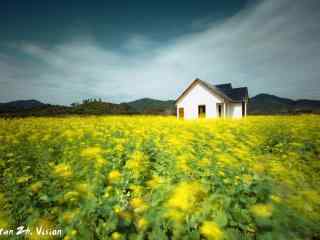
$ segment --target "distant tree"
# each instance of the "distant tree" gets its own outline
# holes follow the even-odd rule
[[[73,103],[71,103],[71,107],[75,107],[79,106],[79,103],[75,102]]]

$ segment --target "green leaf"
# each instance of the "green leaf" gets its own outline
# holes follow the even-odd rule
[[[225,227],[228,223],[228,218],[224,211],[219,211],[216,217],[215,218],[215,222],[221,227]]]

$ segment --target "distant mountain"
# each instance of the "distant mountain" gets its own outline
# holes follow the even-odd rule
[[[0,103],[0,112],[10,112],[23,111],[32,109],[36,108],[40,108],[45,106],[48,104],[45,104],[39,101],[35,100],[17,100],[19,101],[15,101],[4,103]]]
[[[19,101],[15,101],[4,103],[0,103],[0,116],[17,116],[21,117],[26,116],[48,116],[65,114],[68,111],[69,107],[63,106],[46,104],[36,100],[17,100]]]
[[[0,116],[10,117],[39,116],[45,116],[68,115],[101,115],[124,114],[138,114],[138,112],[127,104],[118,104],[110,103],[94,100],[86,100],[80,104],[74,104],[70,107],[71,106],[65,106],[46,104],[40,102],[36,100],[21,100],[12,102],[4,103],[0,103]]]
[[[248,114],[288,114],[311,113],[320,113],[320,101],[312,100],[293,100],[285,98],[278,97],[274,95],[266,94],[259,94],[254,97],[250,98],[248,105]]]
[[[175,115],[176,109],[174,100],[167,100],[165,101],[148,98],[144,98],[133,101],[119,104],[104,102],[92,99],[85,100],[80,104],[72,104],[72,106],[64,106],[45,104],[35,100],[24,100],[5,103],[0,103],[0,116],[10,117],[15,116],[45,116],[68,115],[92,115],[137,114],[168,115]],[[310,113],[315,113],[320,114],[320,101],[303,99],[301,100],[294,100],[283,98],[268,94],[259,94],[254,97],[250,98],[248,105],[248,114],[253,115],[291,114]]]
[[[174,114],[175,112],[175,101],[173,100],[167,100],[165,101],[148,98],[144,98],[129,102],[126,103],[138,112],[142,114],[162,114],[167,115]]]
[[[315,100],[311,100],[301,99],[302,100],[297,100],[295,103],[295,110],[299,112],[308,111],[312,110],[315,113],[320,113],[320,101]]]

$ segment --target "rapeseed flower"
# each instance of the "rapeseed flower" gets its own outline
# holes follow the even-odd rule
[[[317,171],[320,148],[319,116],[251,117],[241,120],[224,120],[178,121],[174,117],[116,116],[102,117],[36,118],[12,119],[8,121],[0,118],[0,169],[4,169],[1,177],[5,179],[0,197],[0,228],[9,228],[18,224],[16,220],[24,216],[30,216],[28,222],[32,228],[38,222],[36,218],[43,219],[43,225],[48,226],[45,222],[44,211],[38,208],[47,200],[51,202],[45,211],[53,217],[47,220],[59,222],[67,240],[71,240],[94,236],[92,228],[80,229],[79,226],[90,226],[90,219],[100,219],[97,223],[97,238],[106,229],[108,239],[155,238],[167,235],[163,230],[170,232],[170,238],[179,239],[197,237],[204,239],[223,239],[236,232],[222,229],[225,224],[238,225],[237,218],[233,218],[234,224],[224,219],[228,216],[243,215],[242,228],[250,237],[260,239],[270,229],[270,235],[277,237],[277,225],[281,224],[283,232],[290,232],[311,239],[314,233],[313,228],[320,220],[319,209],[320,193],[316,188],[320,179]],[[258,225],[271,218],[269,229],[262,229]],[[263,189],[272,187],[275,192],[271,196]],[[256,203],[257,199],[268,199],[271,203]],[[187,223],[191,225],[193,232],[184,231]],[[215,214],[222,209],[227,212],[225,216]],[[26,194],[26,187],[31,195],[26,198],[19,197]],[[202,221],[215,216],[215,221]],[[302,221],[290,218],[297,215]],[[15,209],[25,203],[26,208]],[[250,193],[242,196],[237,191]],[[86,210],[88,206],[91,210],[89,216]],[[244,209],[237,213],[238,206]],[[233,195],[231,203],[227,197]],[[297,233],[296,226],[302,226]],[[79,209],[72,209],[80,206],[85,208]],[[153,231],[145,233],[148,228]],[[286,208],[291,209],[288,215]],[[162,224],[165,228],[157,228]]]
[[[207,158],[202,158],[202,159],[198,161],[198,164],[203,167],[206,167],[210,165],[211,161]]]
[[[79,212],[79,209],[74,209],[76,210],[69,210],[64,212],[62,216],[63,221],[67,222],[65,223],[70,223],[75,219]]]
[[[43,183],[39,181],[37,182],[36,182],[30,185],[30,188],[33,193],[35,193],[39,192],[39,191],[41,188],[43,184]]]
[[[119,240],[123,239],[123,235],[118,232],[113,232],[111,236],[111,239],[114,240]]]
[[[130,170],[133,174],[134,179],[135,178],[139,178],[144,171],[149,165],[148,161],[148,157],[142,152],[141,151],[137,151],[133,153],[130,158],[126,163],[125,167]]]
[[[250,175],[246,174],[242,176],[242,180],[246,185],[250,185],[252,183],[253,179],[254,178]]]
[[[90,192],[90,188],[88,183],[80,183],[75,186],[76,191],[82,195],[86,195]]]
[[[271,200],[276,203],[278,203],[282,202],[282,201],[281,197],[280,197],[276,195],[271,195]]]
[[[254,171],[260,174],[261,172],[262,174],[265,170],[265,166],[261,163],[255,163],[252,168],[253,168]]]
[[[19,184],[27,182],[33,177],[29,176],[22,176],[18,178],[17,179],[17,183],[21,183]]]
[[[320,206],[320,192],[318,192],[314,190],[304,190],[306,191],[302,191],[302,195],[306,200],[311,202],[312,203],[316,204]]]
[[[144,200],[140,197],[136,197],[132,199],[131,199],[130,203],[131,207],[135,210],[133,211],[137,213],[144,212],[148,207],[148,206]]]
[[[108,180],[110,183],[114,183],[118,182],[121,178],[121,174],[118,170],[115,170],[111,171],[108,175]]]
[[[162,182],[163,184],[163,179],[161,177],[157,176],[153,176],[152,179],[148,180],[146,184],[148,184],[146,185],[152,189],[154,189],[157,188]]]
[[[148,221],[144,218],[140,218],[136,223],[137,229],[141,231],[145,230],[146,229],[148,225]]]
[[[272,205],[270,204],[255,204],[257,205],[253,205],[250,209],[251,212],[254,216],[264,218],[268,218],[272,216]]]
[[[73,203],[78,201],[80,197],[80,196],[79,192],[74,191],[70,191],[65,194],[64,195],[64,201],[66,202]]]
[[[199,201],[205,195],[205,191],[202,185],[197,182],[183,182],[179,184],[178,184],[174,190],[168,201],[168,206],[174,208],[180,209],[184,211],[192,211],[192,210]]]
[[[4,212],[0,212],[0,229],[5,229],[9,227],[8,217]]]
[[[88,159],[96,159],[100,157],[101,157],[102,151],[102,149],[101,148],[96,146],[97,147],[90,147],[86,148],[81,151],[81,156]]]
[[[69,165],[65,163],[63,163],[56,165],[54,168],[54,174],[59,177],[64,178],[68,178],[72,176],[72,172],[70,167]]]
[[[166,217],[173,220],[173,221],[177,222],[181,222],[185,218],[185,214],[181,211],[177,209],[173,208],[170,208],[166,211],[165,216]]]
[[[182,155],[177,157],[176,161],[177,167],[178,169],[184,172],[189,172],[191,169],[189,165],[189,162],[192,157],[192,156],[185,154],[187,155]]]
[[[119,210],[121,211],[117,211],[119,212],[117,213],[120,218],[126,221],[131,221],[133,217],[131,213],[131,212],[124,210]]]
[[[215,222],[210,221],[206,221],[204,222],[203,222],[200,228],[200,232],[206,239],[211,240],[218,240],[223,239],[224,234],[222,230],[220,228]]]
[[[131,184],[129,187],[130,191],[131,189],[132,191],[133,196],[141,196],[143,192],[143,187],[139,185],[135,184]]]

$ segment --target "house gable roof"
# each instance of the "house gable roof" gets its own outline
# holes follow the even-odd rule
[[[225,83],[227,84],[223,84],[215,85],[215,87],[222,91],[227,90],[232,90],[232,84],[230,83]]]
[[[228,101],[233,102],[240,102],[247,98],[248,96],[248,92],[247,87],[237,88],[232,88],[232,87],[231,83],[215,85],[213,85],[197,78],[189,85],[187,89],[177,98],[176,103],[177,104],[196,84],[200,84],[203,86],[212,93],[217,95]]]
[[[222,90],[222,92],[234,101],[242,101],[247,99],[248,97],[248,91],[247,87],[242,87],[238,88],[226,89]]]

